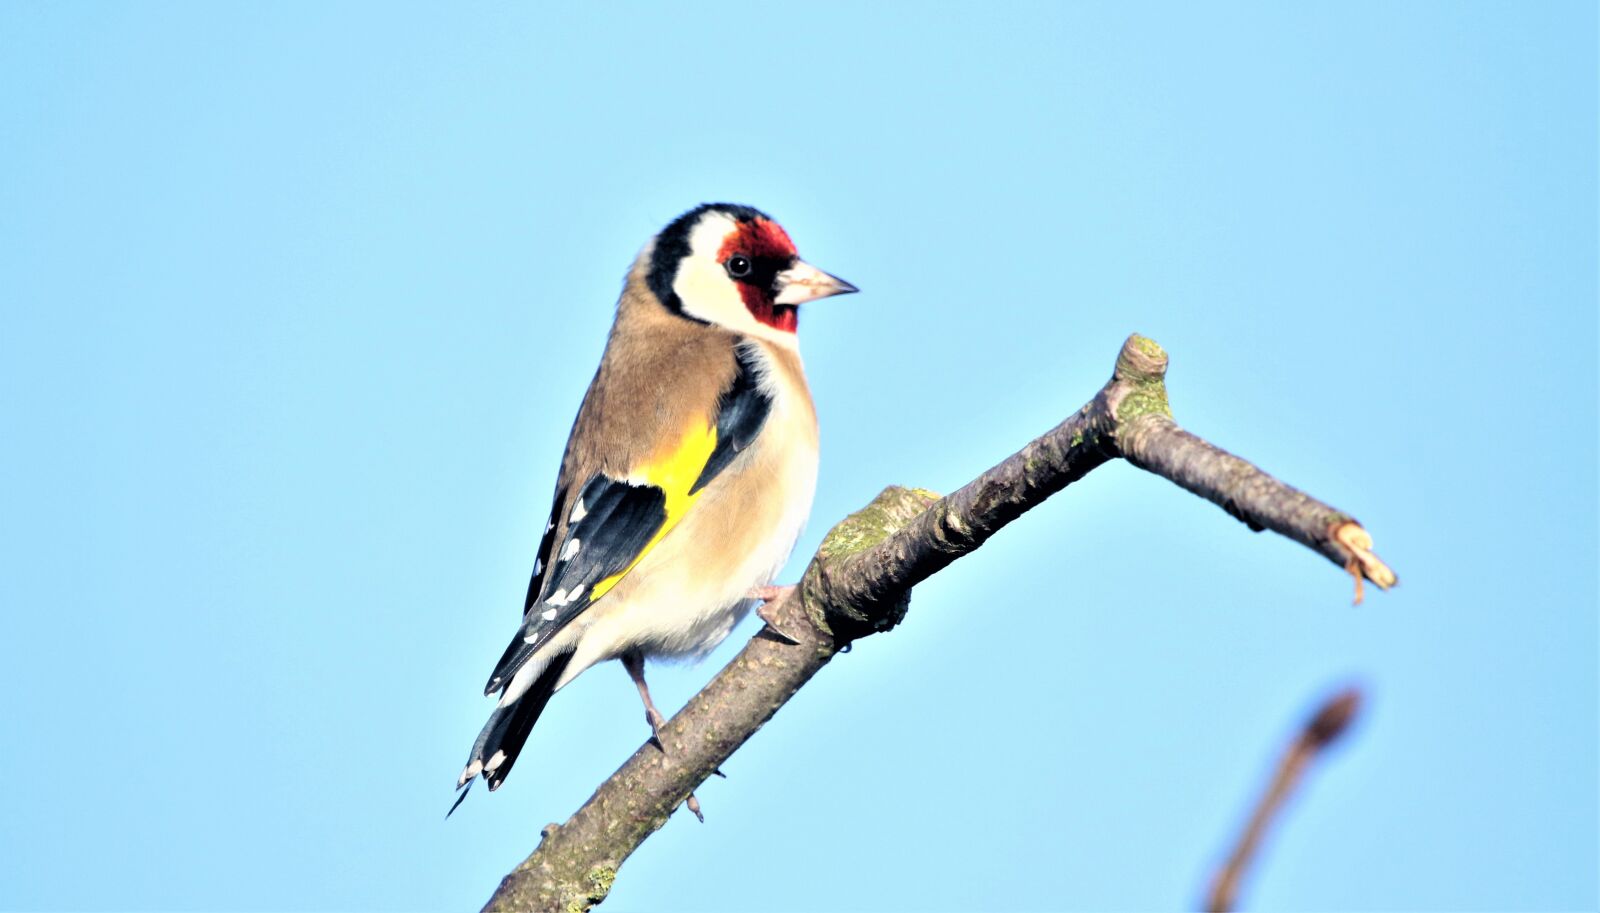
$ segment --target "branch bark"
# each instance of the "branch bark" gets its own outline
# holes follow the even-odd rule
[[[1398,580],[1372,551],[1372,539],[1354,518],[1283,483],[1249,463],[1181,429],[1172,419],[1165,387],[1166,354],[1155,342],[1134,334],[1122,346],[1112,379],[1077,413],[944,499],[924,490],[891,487],[829,532],[794,591],[770,606],[783,637],[765,628],[660,731],[664,752],[649,741],[624,763],[565,824],[546,828],[538,848],[503,879],[484,911],[538,910],[583,911],[604,900],[622,862],[803,685],[853,640],[894,627],[905,616],[912,587],[982,544],[1007,523],[1111,459],[1121,458],[1215,503],[1254,530],[1273,530],[1323,555],[1355,576],[1358,602],[1363,578],[1386,590]]]

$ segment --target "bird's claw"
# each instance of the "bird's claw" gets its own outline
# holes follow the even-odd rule
[[[646,709],[645,717],[652,733],[651,739],[664,754],[665,746],[661,736],[661,730],[664,726],[666,721],[657,710],[652,707]]]
[[[787,586],[768,586],[752,588],[750,598],[761,600],[762,604],[756,609],[756,614],[765,624],[768,631],[777,638],[791,645],[798,645],[801,641],[783,630],[778,624],[773,606],[775,602],[794,589],[794,585]]]
[[[646,710],[646,719],[652,730],[651,740],[663,754],[667,754],[664,742],[661,737],[661,730],[667,722],[653,707]],[[704,824],[704,817],[697,798],[692,792],[684,805]],[[711,772],[717,776],[727,778],[725,774],[718,767]]]

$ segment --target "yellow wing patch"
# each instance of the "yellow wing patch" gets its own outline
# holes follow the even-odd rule
[[[590,602],[596,602],[625,577],[679,522],[701,493],[691,491],[715,448],[717,437],[715,425],[709,425],[688,431],[677,446],[664,457],[641,468],[634,477],[659,488],[665,493],[665,520],[655,534],[624,569],[596,583],[591,591]]]

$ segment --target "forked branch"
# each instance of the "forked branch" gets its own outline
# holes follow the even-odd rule
[[[1351,516],[1282,483],[1251,464],[1179,428],[1171,417],[1165,386],[1166,353],[1151,340],[1135,335],[1124,342],[1112,379],[1073,416],[944,499],[924,490],[891,487],[829,532],[794,592],[769,607],[784,638],[764,629],[660,731],[664,752],[648,741],[563,825],[547,828],[537,849],[503,880],[484,910],[584,910],[604,900],[622,862],[709,776],[831,658],[855,639],[894,627],[905,615],[912,587],[979,546],[1003,526],[1109,460],[1120,457],[1219,505],[1254,530],[1271,530],[1313,549],[1355,576],[1358,589],[1363,578],[1386,590],[1398,580],[1373,552],[1371,538]]]

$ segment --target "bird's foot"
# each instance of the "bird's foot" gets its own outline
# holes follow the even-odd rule
[[[665,745],[661,738],[661,730],[666,723],[665,719],[654,706],[647,706],[645,714],[646,720],[652,731],[652,739],[660,750],[665,754]]]
[[[645,709],[645,718],[652,731],[651,740],[665,757],[668,753],[661,733],[668,721],[655,706],[644,677],[644,659],[641,654],[629,652],[621,657],[624,667],[635,684],[638,690]],[[703,823],[704,817],[697,797],[691,792],[685,803],[686,807]],[[726,777],[718,768],[712,771],[716,776]]]
[[[661,730],[667,722],[653,706],[648,706],[646,712],[646,719],[652,730],[651,740],[665,756],[667,751],[661,736]],[[704,816],[699,801],[692,792],[685,801],[685,807],[694,814],[700,822],[704,824]],[[712,772],[719,776],[725,776],[719,769]]]
[[[791,592],[796,589],[796,585],[774,586],[769,585],[752,588],[747,594],[749,598],[760,600],[762,604],[756,609],[756,614],[766,625],[767,629],[778,638],[790,644],[796,645],[800,643],[798,639],[787,633],[778,625],[773,605]]]
[[[652,733],[652,740],[660,751],[665,755],[667,751],[661,736],[661,731],[667,721],[651,702],[646,709],[646,721],[650,725]],[[698,799],[692,792],[685,803],[686,808],[693,813],[700,822],[704,823],[704,816]],[[713,774],[720,777],[726,778],[725,774],[719,769],[714,769]]]

